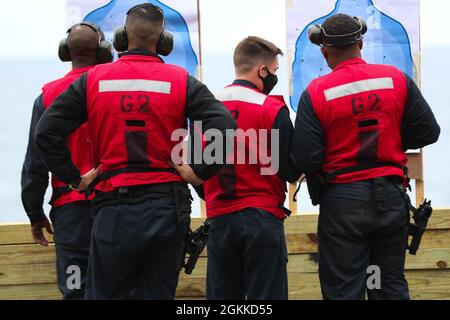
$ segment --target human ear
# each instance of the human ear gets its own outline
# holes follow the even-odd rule
[[[268,70],[267,66],[263,65],[260,65],[258,69],[258,73],[260,77],[264,78],[268,75],[268,71],[266,70]]]

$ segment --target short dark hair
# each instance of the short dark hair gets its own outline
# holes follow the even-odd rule
[[[256,36],[248,36],[248,37],[239,42],[239,43],[235,49],[233,58],[235,67],[237,71],[241,73],[245,73],[251,71],[257,64],[262,62],[267,63],[273,59],[278,55],[284,55],[281,49],[271,42]]]
[[[126,20],[126,27],[129,38],[133,38],[134,41],[148,43],[149,41],[156,42],[159,38],[162,28],[164,17],[162,10],[158,7],[152,4],[148,3],[144,3],[131,8],[128,12]]]
[[[356,19],[346,14],[339,13],[341,14],[336,14],[330,17],[322,24],[322,27],[328,35],[339,35],[348,34],[359,30],[360,26]]]
[[[67,37],[68,45],[72,58],[95,57],[99,44],[99,33],[89,26],[84,24],[80,24],[73,27]]]

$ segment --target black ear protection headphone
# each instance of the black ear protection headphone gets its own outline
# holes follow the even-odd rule
[[[174,43],[173,36],[171,32],[165,30],[164,14],[161,8],[152,4],[144,4],[146,5],[150,5],[158,9],[161,13],[163,17],[163,29],[160,35],[156,48],[156,53],[160,55],[167,56],[172,52]],[[128,39],[126,30],[125,26],[121,26],[116,29],[113,36],[113,45],[117,52],[125,52],[128,48]],[[134,10],[143,5],[141,4],[136,6],[135,6],[128,10],[127,15]]]
[[[314,44],[320,46],[324,45],[324,39],[327,39],[325,46],[332,47],[345,47],[353,44],[361,40],[363,36],[367,31],[367,25],[365,21],[362,17],[353,17],[359,24],[360,28],[354,32],[346,34],[340,35],[328,35],[322,26],[319,24],[311,26],[308,30],[308,36],[310,41]]]
[[[85,22],[83,22],[74,25],[68,29],[67,34],[70,34],[72,30],[76,27],[81,25],[89,27],[97,33],[99,38],[99,41],[96,56],[97,54],[97,63],[107,63],[113,61],[113,55],[112,48],[111,44],[107,41],[106,42],[104,34],[100,28],[93,24]],[[68,43],[68,39],[67,37],[61,40],[59,44],[58,55],[61,61],[65,62],[72,61],[72,59],[69,48]]]

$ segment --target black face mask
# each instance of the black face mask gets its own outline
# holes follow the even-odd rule
[[[278,81],[278,79],[277,75],[271,73],[267,67],[266,68],[268,72],[268,75],[264,78],[260,76],[261,80],[262,78],[263,85],[263,89],[262,91],[263,93],[268,95],[276,85]]]

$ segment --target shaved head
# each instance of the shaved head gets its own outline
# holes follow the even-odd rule
[[[164,17],[162,11],[157,7],[149,3],[145,3],[134,7],[128,12],[125,26],[129,42],[133,47],[148,48],[156,48],[159,39],[163,28]]]
[[[354,17],[344,14],[335,14],[327,19],[323,24],[322,27],[328,35],[343,35],[353,33],[360,30],[361,26]],[[341,48],[347,47],[346,45]],[[347,46],[351,46],[351,44]]]
[[[74,61],[87,58],[91,59],[96,57],[97,49],[99,45],[100,35],[93,28],[86,25],[76,25],[70,32],[67,38],[69,50],[70,50],[71,56]]]
[[[324,42],[325,46],[321,47],[321,51],[329,66],[332,69],[339,64],[344,61],[351,58],[361,58],[361,50],[363,47],[363,41],[361,40],[351,44],[339,47],[336,46],[332,47],[326,46],[327,39],[325,37]],[[328,35],[341,35],[353,33],[359,30],[361,26],[354,17],[344,14],[337,14],[330,17],[323,23],[322,27]]]

